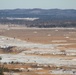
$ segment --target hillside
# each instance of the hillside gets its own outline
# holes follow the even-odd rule
[[[72,9],[67,9],[63,10],[59,9],[39,9],[35,8],[37,9],[18,9],[10,10],[12,9],[8,10],[0,10],[0,23],[3,24],[10,24],[8,23],[13,24],[24,25],[28,27],[47,27],[45,28],[52,27],[76,27],[76,10]]]

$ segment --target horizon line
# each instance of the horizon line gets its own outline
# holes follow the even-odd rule
[[[7,8],[5,9],[0,9],[1,10],[15,10],[26,9],[41,9],[48,10],[52,9],[63,10],[76,10],[75,8]]]

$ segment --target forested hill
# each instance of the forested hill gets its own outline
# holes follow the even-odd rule
[[[0,23],[3,24],[8,23],[6,24],[12,23],[10,24],[15,24],[24,25],[32,27],[32,26],[35,27],[76,27],[76,10],[72,9],[64,9],[66,10],[58,9],[41,9],[35,8],[37,9],[12,9],[14,10],[10,9],[4,10],[0,10]],[[33,19],[32,21],[30,20]]]
[[[31,17],[38,17],[42,19],[45,19],[46,16],[46,19],[76,19],[76,10],[72,9],[63,10],[57,9],[15,9],[13,10],[0,10],[0,18],[4,17],[2,18],[9,17],[15,17],[18,18],[16,17],[20,18]]]

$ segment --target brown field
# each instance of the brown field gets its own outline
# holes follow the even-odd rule
[[[8,36],[9,37],[20,39],[28,42],[33,42],[33,43],[41,43],[41,44],[59,44],[59,46],[56,48],[61,50],[66,50],[66,49],[76,49],[76,29],[75,28],[66,28],[64,29],[64,28],[48,28],[46,29],[47,28],[39,29],[39,28],[26,28],[26,27],[10,27],[9,29],[8,26],[5,27],[5,26],[0,28],[0,36]],[[23,71],[23,72],[21,71],[21,72],[19,72],[19,74],[17,73],[17,75],[57,75],[57,74],[51,74],[51,73],[50,74],[48,73],[51,69],[56,69],[56,68],[64,68],[64,69],[68,69],[68,68],[70,69],[74,67],[70,67],[70,68],[66,66],[60,66],[60,67],[58,67],[55,65],[49,68],[49,67],[40,67],[43,68],[43,70],[38,70],[38,71],[30,71],[28,72],[28,71]],[[22,64],[15,64],[13,65],[13,64],[8,64],[7,66],[6,64],[4,66],[9,69],[21,68],[21,67],[26,69],[26,68],[34,68],[27,64],[27,65],[24,64],[23,66]],[[50,57],[53,58],[54,57],[54,58],[60,58],[61,57],[61,58],[64,58],[66,60],[68,59],[68,60],[71,60],[72,58],[76,58],[76,56],[65,56],[65,55],[37,55],[42,57],[46,57],[47,58],[47,57]],[[0,53],[3,53],[2,50],[0,50]],[[30,54],[31,56],[36,54]],[[42,74],[38,74],[38,72]],[[5,75],[9,75],[5,73]],[[61,74],[58,74],[58,75],[61,75]],[[62,74],[62,75],[65,75],[65,74]],[[16,75],[16,74],[13,74]],[[29,54],[28,54],[29,55]],[[75,68],[76,69],[76,68]],[[44,72],[45,72],[45,73]],[[68,75],[68,74],[67,75]]]
[[[38,43],[49,44],[69,44],[67,43],[71,44],[69,45],[64,46],[67,48],[76,48],[76,29],[70,28],[72,29],[68,28],[64,28],[66,29],[60,28],[50,28],[46,29],[32,28],[24,28],[26,27],[23,28],[22,26],[21,30],[18,26],[18,29],[13,27],[14,28],[11,27],[8,29],[9,28],[0,30],[0,35],[4,36],[8,36],[11,37],[16,38],[30,42]],[[64,48],[63,45],[62,47]]]

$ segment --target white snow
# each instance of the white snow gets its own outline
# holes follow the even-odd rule
[[[8,63],[13,61],[14,62],[30,63],[47,64],[62,65],[69,65],[67,66],[72,65],[76,65],[76,59],[71,60],[67,59],[68,60],[62,59],[59,57],[60,58],[52,57],[53,58],[49,57],[44,57],[37,55],[39,56],[33,55],[34,56],[30,55],[28,55],[32,53],[33,54],[61,54],[63,53],[59,51],[61,50],[55,49],[58,45],[56,44],[39,44],[23,41],[22,41],[18,39],[11,38],[2,36],[0,36],[0,46],[1,48],[5,48],[11,46],[15,46],[20,47],[24,48],[23,47],[31,49],[32,50],[28,50],[27,52],[27,50],[15,55],[13,54],[0,54],[0,55],[2,58],[1,62],[7,62]],[[65,51],[66,53],[75,52],[76,54],[76,50],[69,50]]]

